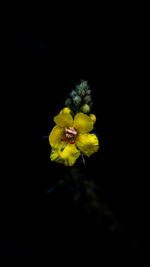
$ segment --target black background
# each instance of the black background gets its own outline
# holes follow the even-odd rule
[[[94,105],[93,112],[97,115],[96,132],[99,136],[101,149],[88,161],[87,172],[101,188],[103,197],[116,218],[118,229],[113,234],[105,233],[99,245],[103,247],[105,239],[105,247],[133,250],[138,249],[139,221],[138,180],[135,175],[136,143],[136,138],[134,126],[136,119],[135,113],[136,107],[136,92],[141,83],[138,68],[136,33],[136,23],[128,24],[128,20],[121,20],[121,18],[109,13],[102,16],[102,12],[96,16],[84,15],[79,12],[80,16],[76,12],[72,18],[72,12],[68,18],[58,16],[53,19],[45,19],[48,15],[38,15],[38,20],[31,18],[30,24],[28,19],[18,20],[15,25],[9,24],[4,55],[5,54],[3,94],[1,100],[4,105],[2,112],[4,125],[2,132],[4,136],[1,141],[3,158],[1,179],[4,184],[2,188],[2,224],[1,231],[3,235],[1,242],[2,253],[9,254],[24,254],[46,251],[51,246],[55,247],[54,240],[61,240],[61,246],[65,242],[60,237],[62,233],[71,233],[72,241],[76,238],[74,233],[78,228],[81,233],[79,240],[83,242],[87,237],[85,229],[88,225],[88,247],[93,246],[90,240],[91,235],[98,240],[102,236],[103,230],[96,226],[96,230],[86,222],[80,224],[78,212],[60,194],[49,197],[45,195],[46,190],[58,180],[67,169],[49,161],[50,148],[46,137],[53,126],[53,117],[59,112],[63,105],[67,95],[81,79],[88,80],[93,92]]]

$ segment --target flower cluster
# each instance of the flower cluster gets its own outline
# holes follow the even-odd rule
[[[70,107],[72,111],[76,112],[75,113],[79,112],[83,112],[84,113],[89,114],[92,106],[91,91],[87,82],[88,81],[81,81],[81,83],[76,86],[75,90],[72,90],[69,97],[66,99],[65,106]]]
[[[69,98],[68,97],[65,103],[65,106],[58,115],[54,117],[54,121],[56,125],[54,127],[51,132],[49,136],[49,142],[52,149],[51,151],[50,158],[52,160],[63,164],[67,166],[73,166],[74,164],[81,154],[85,155],[89,157],[99,149],[99,143],[98,139],[96,135],[92,133],[89,133],[93,130],[96,120],[96,116],[93,114],[88,114],[90,111],[92,103],[91,98],[91,92],[86,81],[82,81],[79,85],[76,86],[76,90],[72,91]]]

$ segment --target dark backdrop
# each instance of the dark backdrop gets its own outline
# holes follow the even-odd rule
[[[135,145],[134,124],[135,118],[133,108],[135,100],[135,92],[140,83],[140,78],[137,70],[136,43],[134,37],[135,31],[123,23],[119,23],[112,17],[108,19],[104,18],[94,24],[89,22],[66,24],[59,23],[59,27],[52,23],[37,25],[27,27],[25,23],[10,28],[6,49],[9,55],[5,62],[5,68],[3,100],[4,104],[3,114],[4,122],[2,145],[3,149],[3,170],[1,178],[4,183],[2,190],[2,228],[3,237],[1,243],[2,251],[6,253],[16,246],[16,253],[29,253],[53,246],[54,239],[53,232],[58,237],[63,232],[71,231],[71,236],[80,226],[78,212],[59,194],[48,197],[45,193],[50,186],[55,185],[55,181],[59,179],[67,169],[49,161],[50,150],[47,138],[42,138],[48,135],[53,125],[53,118],[60,110],[64,103],[66,96],[80,79],[88,80],[93,92],[94,105],[93,111],[97,116],[96,130],[100,140],[100,151],[91,157],[87,166],[88,173],[101,188],[103,197],[116,219],[119,230],[111,234],[106,233],[111,248],[115,246],[127,249],[135,249],[138,245],[138,196],[138,182],[134,174]],[[100,233],[104,231],[96,225],[96,233],[90,225],[89,234],[94,235],[99,241]],[[84,223],[80,230],[82,240],[88,222]],[[47,247],[45,239],[50,242]]]

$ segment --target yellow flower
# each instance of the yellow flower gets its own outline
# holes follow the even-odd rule
[[[94,123],[92,119],[87,115],[83,113],[77,113],[74,118],[74,120],[70,113],[60,113],[60,114],[55,117],[54,116],[54,121],[56,124],[52,130],[49,136],[49,142],[52,148],[51,154],[50,157],[52,161],[56,161],[57,162],[62,163],[67,166],[73,166],[80,154],[82,153],[87,156],[90,156],[98,150],[99,146],[98,137],[94,134],[90,134],[90,133],[93,129],[93,125]]]

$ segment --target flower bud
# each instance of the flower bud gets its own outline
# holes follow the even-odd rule
[[[66,107],[62,109],[62,113],[65,114],[70,114],[71,113],[71,109],[67,107]]]
[[[86,96],[84,97],[84,101],[87,105],[88,104],[91,102],[91,96]]]
[[[67,98],[65,102],[65,106],[70,106],[71,104],[71,99],[69,98]]]
[[[76,91],[72,90],[70,94],[70,96],[72,99],[77,96],[77,95]]]
[[[93,114],[91,114],[89,115],[91,119],[93,122],[94,124],[96,121],[96,116]]]
[[[79,84],[78,86],[77,84],[76,89],[76,91],[78,95],[81,95],[82,89]]]
[[[90,106],[87,104],[85,104],[81,107],[81,111],[84,113],[89,113],[90,111]]]
[[[90,89],[86,91],[86,95],[91,95],[91,90]]]
[[[85,96],[86,92],[84,88],[81,90],[81,91],[80,95],[83,96]]]
[[[78,105],[76,106],[80,105],[81,101],[81,97],[80,96],[76,96],[73,100],[75,105]]]

